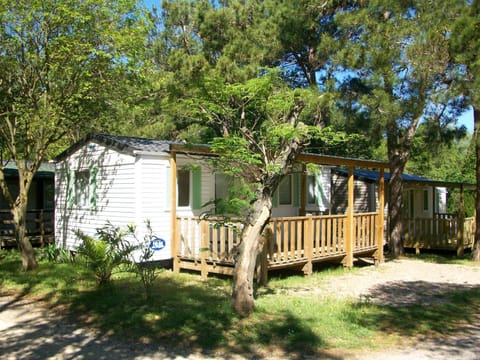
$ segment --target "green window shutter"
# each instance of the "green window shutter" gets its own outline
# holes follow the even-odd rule
[[[97,177],[98,169],[97,167],[93,167],[90,171],[89,187],[90,203],[90,207],[91,209],[95,209],[97,204]]]
[[[200,167],[194,167],[192,170],[192,208],[195,209],[200,209],[202,206],[202,202],[201,195],[202,191],[201,176],[202,176],[201,169]]]
[[[322,173],[320,170],[319,172],[315,174],[315,197],[316,205],[317,207],[321,207],[323,203],[322,190],[322,184],[323,178]]]
[[[301,174],[297,172],[293,174],[293,203],[294,207],[298,207],[300,206],[301,192]]]
[[[72,208],[74,203],[74,194],[75,188],[74,190],[75,176],[75,172],[72,170],[68,170],[67,173],[67,190],[66,194],[67,206],[68,208]]]

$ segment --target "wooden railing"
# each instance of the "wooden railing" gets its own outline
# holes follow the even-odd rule
[[[355,251],[369,250],[378,246],[383,246],[383,244],[378,244],[377,238],[378,236],[377,232],[378,226],[378,213],[364,213],[360,214],[354,215],[355,227],[354,226]]]
[[[347,254],[346,238],[347,215],[324,215],[322,216],[309,216],[272,218],[269,224],[264,249],[267,263],[270,269],[302,264],[307,264],[324,259],[335,258],[341,258]],[[222,264],[233,265],[235,249],[239,242],[243,224],[239,221],[225,221],[213,218],[203,219],[198,219],[180,216],[177,220],[177,246],[179,258],[193,261],[205,265],[208,261],[215,265]],[[352,234],[353,243],[350,247],[354,253],[372,251],[378,248],[377,237],[378,213],[354,214]]]
[[[234,250],[239,241],[240,232],[243,227],[242,223],[236,220],[232,221],[226,221],[220,218],[215,218],[201,219],[189,217],[177,217],[177,226],[179,233],[180,244],[179,249],[179,256],[194,259],[199,261],[203,258],[209,261],[222,262],[229,262],[233,261]]]
[[[463,229],[460,229],[459,220],[457,217],[449,216],[437,216],[433,218],[404,219],[403,225],[404,241],[404,247],[434,249],[441,249],[454,250],[458,248],[460,244],[458,242],[459,237],[463,237],[463,248],[470,248],[473,246],[475,229],[475,221],[474,217],[464,219],[463,224]]]
[[[26,234],[32,242],[39,245],[43,245],[49,242],[53,241],[54,225],[54,210],[48,210],[41,209],[37,210],[28,210],[26,220]],[[9,210],[0,210],[0,246],[11,246],[15,244],[14,240],[15,238],[15,231],[13,217]]]
[[[463,235],[464,241],[464,247],[472,249],[474,244],[475,238],[475,228],[476,226],[475,217],[469,217],[464,220],[464,231]]]

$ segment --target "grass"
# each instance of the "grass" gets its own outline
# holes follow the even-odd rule
[[[405,253],[406,258],[428,262],[442,264],[472,265],[477,265],[471,261],[471,254],[472,253],[468,252],[461,256],[457,256],[457,255],[450,251],[441,251],[437,250],[433,251],[429,250],[422,250],[420,254],[415,254],[414,250],[412,249]]]
[[[124,336],[143,343],[163,343],[167,346],[200,351],[225,351],[231,353],[247,353],[257,355],[279,351],[287,353],[293,358],[310,354],[315,357],[330,349],[339,349],[350,351],[367,348],[377,348],[396,341],[401,337],[437,335],[453,330],[460,324],[468,322],[480,311],[480,289],[458,288],[454,291],[445,288],[444,301],[438,304],[397,307],[375,305],[368,302],[341,301],[323,296],[315,291],[308,293],[308,289],[316,289],[325,279],[345,273],[341,268],[330,268],[317,271],[311,277],[274,275],[267,288],[258,289],[257,308],[253,315],[247,319],[240,318],[231,311],[230,302],[231,280],[212,277],[202,282],[199,276],[194,274],[162,272],[156,281],[150,300],[146,300],[139,280],[129,273],[116,273],[111,286],[97,287],[93,274],[76,264],[60,264],[41,261],[37,270],[27,273],[20,270],[21,263],[17,252],[0,251],[0,284],[3,291],[21,295],[40,297],[48,301],[52,307],[61,306],[79,319],[109,334]]]

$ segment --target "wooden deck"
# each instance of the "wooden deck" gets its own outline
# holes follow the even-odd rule
[[[404,219],[404,248],[415,248],[418,253],[422,249],[447,250],[457,251],[460,255],[465,249],[470,249],[473,247],[475,232],[475,217],[466,218],[463,220],[453,216],[437,216],[433,218]]]
[[[42,246],[54,242],[54,210],[45,210],[28,210],[27,215],[26,234],[34,246]],[[0,248],[9,247],[16,247],[15,232],[12,215],[9,210],[0,210]]]
[[[353,215],[353,227],[348,227],[348,215],[303,216],[297,217],[272,218],[267,229],[262,253],[258,263],[262,265],[263,271],[285,268],[301,268],[305,274],[311,273],[313,263],[332,260],[343,261],[345,265],[350,266],[347,259],[357,256],[373,256],[378,260],[383,259],[383,227],[379,227],[378,218],[378,213],[365,213]],[[221,222],[216,219],[200,219],[180,217],[177,220],[177,253],[174,259],[175,265],[180,269],[186,269],[200,271],[204,277],[210,273],[233,274],[235,248],[240,239],[240,232],[243,226],[239,221]],[[353,236],[348,235],[349,228]]]

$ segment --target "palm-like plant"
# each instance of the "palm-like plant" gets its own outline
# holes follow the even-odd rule
[[[76,235],[82,240],[82,244],[77,249],[77,254],[82,261],[94,272],[99,285],[107,284],[110,281],[113,270],[122,264],[127,264],[131,262],[131,253],[137,249],[137,245],[131,245],[126,238],[134,234],[134,229],[131,225],[124,230],[114,226],[108,222],[103,228],[97,229],[97,238],[92,237],[80,231],[76,231]]]

